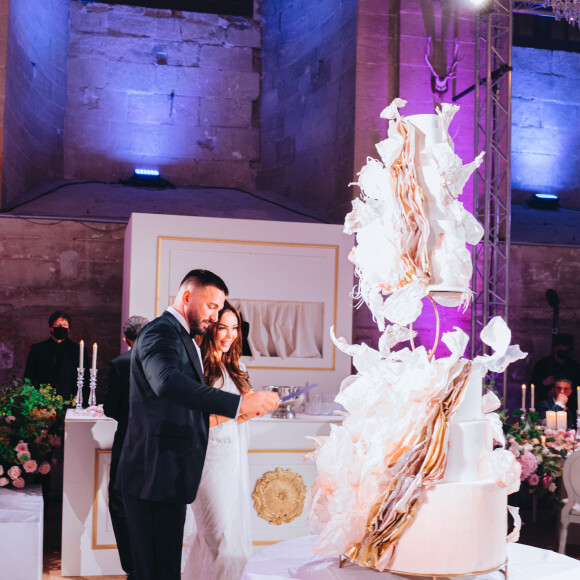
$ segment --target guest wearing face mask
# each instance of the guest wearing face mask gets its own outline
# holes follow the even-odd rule
[[[570,379],[573,390],[580,384],[580,364],[572,358],[572,351],[574,343],[574,338],[569,334],[562,333],[553,336],[552,354],[537,361],[534,367],[530,382],[535,385],[537,400],[542,400],[548,397],[549,392],[554,386],[556,381],[556,377],[566,377]]]
[[[77,369],[79,365],[79,344],[69,339],[69,333],[71,326],[70,316],[61,309],[49,315],[48,323],[50,338],[46,340],[32,345],[26,363],[24,377],[29,379],[35,385],[49,384],[66,400],[72,399],[77,394]],[[84,359],[86,368],[88,362],[88,355],[85,349]],[[85,378],[89,374],[85,371]]]

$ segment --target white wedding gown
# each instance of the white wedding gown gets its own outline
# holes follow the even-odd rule
[[[182,580],[239,580],[245,565],[252,552],[250,513],[250,500],[247,453],[248,449],[249,431],[247,423],[238,424],[236,420],[229,420],[210,429],[207,452],[199,488],[195,501],[191,504],[195,520],[195,535],[190,539],[191,545],[187,559]],[[239,395],[238,389],[227,374],[222,390]],[[215,385],[220,389],[220,381]]]

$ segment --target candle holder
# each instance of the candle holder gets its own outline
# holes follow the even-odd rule
[[[90,392],[88,402],[88,406],[91,407],[96,406],[96,392],[97,372],[97,368],[90,368]]]
[[[85,369],[80,366],[77,370],[77,387],[76,404],[75,413],[83,413],[83,393],[84,375]]]

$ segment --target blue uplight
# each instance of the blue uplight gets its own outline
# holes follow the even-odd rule
[[[133,173],[138,176],[142,176],[157,177],[161,174],[159,170],[151,169],[136,168]]]
[[[558,196],[554,194],[542,193],[536,193],[535,196],[536,197],[540,199],[551,200],[557,200],[558,198]]]

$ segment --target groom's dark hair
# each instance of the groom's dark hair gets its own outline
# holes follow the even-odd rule
[[[199,269],[194,269],[187,273],[180,285],[180,289],[185,283],[193,283],[199,287],[213,286],[222,291],[227,297],[229,291],[223,279],[209,270]]]

